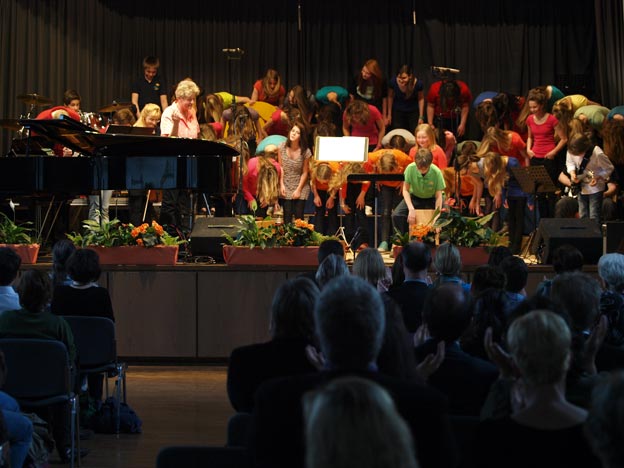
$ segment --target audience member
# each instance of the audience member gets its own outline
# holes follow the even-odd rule
[[[474,298],[478,298],[483,292],[489,289],[504,290],[506,281],[505,274],[499,266],[489,265],[481,265],[476,267],[472,275],[471,288],[471,294]]]
[[[350,273],[349,269],[344,259],[344,252],[339,255],[333,253],[327,256],[320,264],[315,275],[315,279],[317,284],[321,290],[331,281],[338,276],[349,275]]]
[[[608,333],[605,339],[605,345],[621,347],[624,343],[624,255],[617,253],[609,253],[602,256],[598,262],[598,273],[603,286],[603,290],[600,300],[600,310],[602,315],[606,315],[608,319]]]
[[[319,373],[270,381],[262,385],[256,393],[252,442],[255,465],[261,467],[270,466],[275,468],[284,467],[295,468],[303,466],[303,428],[301,398],[304,393],[334,379],[350,375],[356,375],[378,383],[390,393],[400,413],[410,427],[420,463],[424,467],[446,467],[455,466],[454,440],[450,436],[445,400],[438,392],[422,384],[395,379],[376,372],[376,359],[382,344],[385,326],[384,307],[379,293],[362,279],[351,275],[344,275],[331,283],[323,290],[315,308],[315,323],[321,350],[326,360],[325,369]]]
[[[458,340],[470,324],[471,318],[470,296],[459,284],[445,283],[433,288],[428,296],[423,309],[423,323],[429,334],[429,338],[415,349],[416,358],[419,363],[425,356],[434,352],[440,341],[445,342],[445,357],[439,368],[431,374],[428,380],[430,384],[448,397],[451,414],[459,415],[478,416],[492,384],[499,376],[496,366],[484,360],[470,355],[461,349]]]
[[[52,268],[51,279],[53,288],[59,285],[66,285],[71,283],[71,280],[68,275],[66,263],[70,256],[76,251],[76,247],[73,242],[68,239],[61,239],[55,243],[52,249]]]
[[[9,247],[0,247],[0,315],[7,310],[17,310],[21,308],[18,294],[13,287],[12,284],[16,278],[21,264],[21,259],[15,251]]]
[[[600,466],[583,435],[583,425],[588,413],[565,399],[565,381],[570,362],[571,333],[564,320],[553,312],[542,310],[536,310],[514,321],[507,332],[507,340],[511,356],[503,355],[500,349],[490,344],[488,351],[495,354],[502,368],[513,366],[519,374],[513,389],[513,414],[502,419],[484,421],[479,425],[474,446],[474,466],[485,467],[567,467],[572,466],[595,467]]]
[[[417,242],[412,242],[402,248],[401,255],[405,280],[400,286],[390,289],[386,294],[396,302],[400,307],[404,322],[407,329],[410,333],[415,333],[422,323],[422,308],[430,287],[428,273],[431,263],[431,252],[429,246],[423,243]]]
[[[503,259],[509,256],[513,255],[509,247],[505,246],[495,246],[490,252],[488,260],[488,264],[498,266]]]
[[[562,273],[576,271],[581,271],[583,266],[584,260],[583,254],[574,246],[570,244],[562,244],[553,251],[552,258],[552,265],[555,272],[555,277]],[[550,290],[552,283],[553,279],[544,279],[538,286],[535,294],[546,296],[550,296]]]
[[[270,334],[272,338],[268,342],[249,345],[234,349],[230,355],[227,379],[227,390],[230,401],[234,409],[239,412],[252,412],[255,392],[262,383],[274,378],[313,372],[315,369],[306,357],[306,346],[315,344],[313,311],[319,294],[319,289],[310,279],[299,277],[284,283],[275,292],[271,308]]]
[[[528,277],[528,268],[525,262],[522,258],[515,256],[505,258],[500,264],[500,267],[504,274],[506,279],[505,286],[505,290],[507,294],[508,301],[507,308],[505,311],[507,315],[520,303],[526,299],[526,288]]]
[[[305,468],[347,468],[355,466],[359,468],[417,468],[418,464],[409,427],[398,411],[389,393],[376,383],[357,377],[346,377],[331,381],[326,387],[306,394],[303,403],[306,449]]]
[[[465,282],[461,278],[462,263],[460,253],[458,248],[449,242],[442,244],[436,249],[436,253],[433,259],[433,266],[436,271],[437,278],[434,281],[434,285],[438,285],[446,283],[456,283],[461,285],[465,292],[470,293],[470,284]]]
[[[365,248],[357,254],[353,263],[352,272],[354,275],[363,279],[381,292],[385,290],[384,280],[387,278],[387,272],[384,261],[379,251],[373,248]]]
[[[601,460],[603,468],[624,468],[624,447],[622,443],[624,436],[624,372],[618,371],[605,377],[601,384],[597,386],[592,395],[592,402],[585,425],[585,434],[596,456]]]
[[[499,342],[502,340],[508,319],[505,311],[509,310],[509,303],[507,294],[502,288],[490,288],[482,290],[479,295],[474,297],[472,308],[472,319],[470,324],[460,339],[461,349],[471,355],[489,361],[489,358],[484,347],[484,341],[486,330],[490,327],[493,340]]]

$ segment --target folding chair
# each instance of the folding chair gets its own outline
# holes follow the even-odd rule
[[[78,354],[80,378],[95,374],[106,374],[106,398],[109,394],[108,377],[116,377],[115,385],[116,389],[117,412],[116,423],[116,433],[119,434],[120,412],[121,395],[126,403],[126,364],[118,362],[116,350],[115,325],[113,321],[104,317],[78,316],[63,316],[70,326],[72,330],[74,341]]]
[[[156,464],[156,468],[176,468],[180,467],[191,468],[245,468],[250,466],[250,459],[246,449],[239,447],[221,447],[199,446],[169,446],[161,449],[157,457]]]
[[[73,391],[72,367],[66,347],[62,342],[54,340],[18,338],[0,339],[0,349],[4,353],[7,370],[7,378],[3,390],[17,400],[21,407],[44,407],[56,404],[69,403],[71,410],[71,422],[70,426],[71,442],[71,449],[70,466],[74,468],[74,459],[78,457],[78,463],[80,467],[80,457],[76,455],[80,452],[79,439],[78,397]]]

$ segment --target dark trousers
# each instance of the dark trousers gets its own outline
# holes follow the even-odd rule
[[[381,242],[386,241],[389,245],[391,244],[392,224],[392,213],[394,209],[402,201],[402,192],[401,187],[392,187],[384,185],[381,185],[381,199],[382,203],[381,218],[381,236],[379,240]]]
[[[147,191],[143,190],[128,190],[128,194],[129,222],[135,226],[138,226],[144,222],[152,222],[150,221],[156,217],[152,203],[147,200]],[[145,210],[145,205],[147,202],[147,209],[145,218],[142,217]]]
[[[527,197],[507,197],[508,211],[507,217],[508,225],[509,247],[513,254],[518,255],[521,251],[524,222],[524,213],[527,202]]]
[[[329,196],[328,192],[323,190],[316,190],[321,200],[321,206],[319,207],[315,205],[315,214],[314,219],[315,231],[325,235],[333,235],[338,229],[338,222],[337,207],[340,201],[336,200],[333,208],[329,210],[325,207]]]
[[[351,248],[356,249],[360,244],[369,243],[369,236],[367,220],[364,209],[360,209],[356,207],[356,201],[361,191],[361,184],[357,183],[347,183],[347,193],[345,199],[345,205],[349,207],[350,213],[344,216],[345,221],[344,225],[346,238],[351,243],[355,240]],[[356,232],[358,232],[358,236],[354,239]]]
[[[295,219],[304,219],[305,200],[280,199],[280,204],[283,209],[284,223],[293,223],[293,215]]]
[[[557,200],[555,193],[537,192],[537,203],[539,218],[550,218],[555,216],[555,207]],[[553,183],[557,185],[558,175],[557,164],[554,160],[543,158],[537,158],[534,157],[530,159],[530,166],[544,166]]]
[[[407,112],[392,109],[392,129],[405,129],[413,133],[418,124],[419,114],[418,110]]]
[[[190,205],[191,201],[190,194],[187,190],[163,190],[163,195],[160,218],[161,224],[178,227],[184,231],[190,232],[190,219],[191,209]]]

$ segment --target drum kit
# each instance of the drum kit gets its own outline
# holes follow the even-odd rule
[[[22,114],[19,119],[4,119],[0,119],[0,127],[18,133],[18,138],[22,138],[27,136],[25,130],[19,123],[20,119],[34,119],[39,113],[35,111],[37,107],[46,107],[51,105],[53,101],[49,98],[36,93],[17,95],[17,100],[28,106],[28,110],[26,114]],[[121,102],[113,101],[112,103],[101,108],[96,112],[90,112],[78,111],[82,123],[99,132],[105,132],[112,119],[113,114],[122,109],[128,109],[132,107],[132,102]]]

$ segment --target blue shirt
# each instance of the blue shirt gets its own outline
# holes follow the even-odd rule
[[[12,286],[0,286],[0,313],[10,310],[17,310],[21,309],[19,298],[17,293]]]

